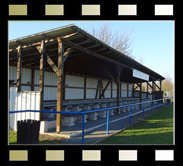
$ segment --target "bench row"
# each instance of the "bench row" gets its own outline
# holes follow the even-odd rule
[[[83,104],[83,109],[80,111],[86,111],[100,109],[104,108],[108,108],[117,106],[116,102],[109,102],[107,103],[97,103],[90,105],[92,104]],[[63,115],[62,125],[65,126],[74,126],[75,124],[75,122],[82,123],[82,115]],[[107,114],[107,111],[99,111],[101,112],[97,112],[85,114],[85,122],[86,124],[87,120],[97,120],[99,118],[106,118]],[[139,100],[131,100],[127,101],[119,102],[119,105],[126,105],[130,104],[139,103]],[[118,109],[120,110],[119,113],[124,113],[122,112],[130,111],[130,106],[129,106]],[[112,116],[117,113],[117,109],[113,109],[109,110],[109,115]],[[79,105],[71,108],[71,112],[79,112]],[[139,105],[134,105],[133,107],[132,105],[132,110],[139,109]],[[146,103],[145,102],[144,107],[147,107],[151,105],[151,103]],[[150,99],[145,99],[141,101],[150,101]]]

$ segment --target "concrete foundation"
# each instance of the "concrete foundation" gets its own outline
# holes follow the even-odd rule
[[[98,117],[101,118],[105,118],[106,116],[106,112],[108,111],[102,111],[98,112]],[[100,109],[105,108],[106,108],[106,103],[101,103],[100,105]]]
[[[61,125],[70,127],[75,125],[75,123],[73,123],[77,120],[77,116],[64,116],[63,120],[63,124]]]
[[[40,131],[38,132],[43,133],[50,131],[48,130],[55,128],[56,126],[56,120],[52,121],[41,121],[40,126]]]
[[[97,120],[97,113],[95,112],[93,113],[89,113],[88,115],[88,119],[91,120]],[[93,104],[92,109],[92,110],[99,109],[99,104]]]
[[[79,112],[80,110],[79,109],[79,105],[74,105],[76,106],[73,105],[71,109],[71,112]]]
[[[112,116],[114,115],[114,110],[112,109],[109,110],[109,115]],[[111,102],[112,103],[107,103],[107,106],[108,108],[113,107],[113,103]]]
[[[86,111],[90,110],[90,105],[89,104],[85,104],[84,106],[83,104],[83,110],[81,111]],[[78,123],[82,123],[83,121],[83,115],[78,115],[77,118],[78,116],[77,121]],[[84,123],[88,122],[87,121],[87,119],[89,115],[87,114],[85,114]]]

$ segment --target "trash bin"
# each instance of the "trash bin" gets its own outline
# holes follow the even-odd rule
[[[40,121],[36,120],[29,119],[25,120],[17,121],[17,144],[38,144],[39,138],[40,125]]]

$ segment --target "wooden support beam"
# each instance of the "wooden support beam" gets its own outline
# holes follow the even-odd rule
[[[105,72],[110,78],[111,79],[117,84],[117,81],[114,77],[109,71],[106,67],[102,66],[102,67]]]
[[[49,64],[57,75],[58,77],[58,69],[56,65],[48,55],[45,51],[45,56],[46,54],[48,64]],[[40,46],[36,46],[37,50],[41,53],[41,47]]]
[[[139,92],[140,96],[139,95],[140,98],[140,103],[143,101],[142,100],[142,81],[141,79],[140,86],[140,94]],[[141,103],[140,106],[140,108],[142,108],[142,104]]]
[[[32,83],[31,87],[31,91],[34,91],[35,77],[35,69],[31,69],[32,73],[31,74],[31,85]]]
[[[61,40],[66,44],[70,46],[73,46],[77,49],[81,51],[86,53],[87,54],[91,55],[106,61],[113,63],[117,65],[123,66],[132,69],[130,67],[119,62],[106,57],[102,55],[96,53],[80,46],[76,44],[74,44],[74,43],[64,39]]]
[[[63,61],[64,62],[65,62],[67,58],[68,58],[71,52],[73,51],[74,47],[70,47],[72,48],[68,48],[64,54]]]
[[[129,84],[127,82],[127,97],[129,97],[128,93],[129,89],[128,91],[129,87]]]
[[[113,82],[111,80],[111,99],[113,96],[113,84],[112,86]]]
[[[120,75],[117,75],[117,106],[119,106],[119,95],[120,89],[119,91],[120,79]],[[117,115],[119,115],[119,108],[117,108]]]
[[[58,68],[54,62],[52,60],[49,55],[45,52],[45,53],[47,57],[47,61],[48,63],[52,68],[57,75],[58,77]],[[72,51],[73,51],[74,47],[70,48],[68,48],[64,54],[63,57],[63,63],[64,63]],[[40,53],[40,46],[36,46],[37,49]]]
[[[40,97],[40,110],[43,110],[43,106],[44,90],[44,69],[46,57],[45,54],[45,41],[43,40],[41,41],[40,54],[41,52],[40,57],[40,70],[39,85],[39,90],[41,94]],[[44,120],[43,119],[43,113],[40,113],[40,121]]]
[[[147,83],[152,89],[153,91],[153,86],[150,85],[148,81]]]
[[[100,94],[100,99],[103,95],[104,98],[104,94],[108,86],[111,81],[112,80],[109,80],[105,87],[102,91],[101,96]]]
[[[61,40],[61,38],[57,38],[58,44],[58,77],[57,94],[57,111],[62,111],[62,107],[63,95],[63,82],[64,74],[63,76],[64,70],[63,72],[64,68],[63,56],[64,54],[64,45]],[[62,132],[62,114],[56,114],[56,132],[59,133],[60,133],[61,130]]]
[[[21,90],[21,80],[22,66],[22,47],[20,44],[19,47],[17,49],[17,56],[18,60],[17,65],[17,89],[18,87],[17,91],[20,92]]]
[[[160,88],[154,81],[154,85],[160,90]]]
[[[84,99],[86,99],[86,77],[84,77]]]
[[[148,97],[148,81],[147,83],[147,99]]]
[[[138,85],[134,88],[134,90],[138,88],[139,87],[140,89],[140,84],[136,84]]]
[[[162,88],[162,81],[160,79],[160,92]]]
[[[95,98],[96,99],[97,99],[98,91],[99,91],[100,83],[101,80],[99,78],[98,82],[97,87]]]

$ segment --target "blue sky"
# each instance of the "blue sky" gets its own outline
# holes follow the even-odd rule
[[[108,21],[111,23],[117,28],[123,26],[126,28],[133,29],[133,48],[132,55],[136,57],[137,61],[142,56],[144,60],[144,65],[149,68],[163,76],[169,75],[170,78],[172,78],[172,82],[174,82],[174,42],[174,21]],[[99,27],[104,21],[78,21],[72,20],[74,21],[9,21],[9,40],[10,40],[25,36],[44,31],[56,28],[70,24],[74,24],[83,29],[84,28],[90,29],[92,27]]]

